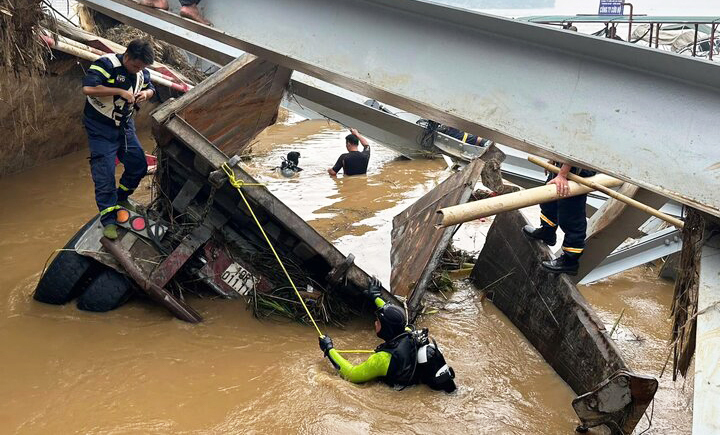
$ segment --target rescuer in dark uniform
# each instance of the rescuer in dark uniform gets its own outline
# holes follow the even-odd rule
[[[440,125],[437,130],[442,133],[452,137],[464,143],[478,146],[483,147],[487,146],[490,141],[482,138],[478,136],[470,134],[456,128],[444,125]]]
[[[338,174],[340,170],[343,170],[344,174],[348,176],[355,175],[361,175],[366,173],[370,157],[370,146],[367,140],[357,132],[357,129],[350,129],[350,134],[346,136],[346,148],[348,152],[341,155],[338,159],[334,167],[327,169],[330,176],[334,177]],[[358,147],[360,143],[363,145],[363,152],[358,151]]]
[[[110,54],[102,56],[90,66],[83,80],[83,93],[87,96],[83,121],[89,138],[91,172],[95,187],[95,196],[104,229],[104,236],[111,239],[117,238],[116,212],[120,207],[133,208],[127,199],[138,186],[140,181],[147,174],[147,164],[144,152],[137,137],[132,116],[137,104],[147,101],[154,95],[155,89],[151,82],[149,73],[146,67],[153,63],[153,50],[148,41],[134,40],[128,46],[124,55]],[[115,183],[116,158],[124,164],[124,171],[117,189]]]
[[[586,208],[587,194],[564,198],[541,204],[541,225],[538,229],[530,225],[524,226],[523,231],[528,237],[540,240],[551,246],[556,243],[556,231],[559,226],[565,234],[562,246],[562,255],[555,259],[543,261],[542,266],[552,272],[576,275],[579,267],[579,259],[584,251],[587,226],[585,206]],[[557,193],[562,197],[568,196],[569,190],[567,174],[571,172],[582,177],[595,176],[595,172],[565,164],[554,164],[561,168],[559,174],[549,173],[547,184],[554,184],[557,189]]]
[[[320,349],[345,379],[354,383],[363,383],[376,379],[380,379],[390,386],[406,386],[423,383],[436,390],[442,390],[450,393],[456,389],[453,369],[446,363],[442,354],[434,341],[430,342],[426,329],[415,331],[406,324],[406,318],[402,308],[386,303],[380,296],[380,283],[374,278],[363,294],[377,306],[375,327],[376,335],[384,341],[367,360],[358,365],[350,364],[334,347],[330,336],[323,336],[319,338]]]

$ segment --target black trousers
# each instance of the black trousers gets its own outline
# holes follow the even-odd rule
[[[199,0],[180,0],[180,4],[183,6],[189,6],[196,5],[201,1]]]
[[[559,226],[565,234],[562,246],[564,253],[572,257],[578,257],[582,254],[585,244],[587,225],[585,206],[586,208],[587,195],[580,195],[561,199],[556,201],[545,203],[540,205],[541,211],[541,225],[556,230]],[[555,177],[555,174],[550,174],[548,181]]]

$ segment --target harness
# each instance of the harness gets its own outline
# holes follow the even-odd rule
[[[87,96],[87,101],[97,112],[113,121],[117,127],[123,126],[123,122],[132,117],[134,110],[134,105],[130,104],[124,99],[118,96],[107,96],[103,97]],[[117,69],[122,68],[122,63],[116,54],[108,54],[100,57],[109,61],[113,68],[110,72],[106,71],[101,67],[97,65],[93,65],[89,68],[99,72],[105,77],[108,84],[112,87],[124,89],[124,86],[119,86],[116,82],[119,76]],[[144,77],[142,71],[135,74],[135,85],[127,89],[135,94],[144,87]]]
[[[419,383],[419,377],[416,369],[417,363],[417,344],[412,332],[405,332],[387,342],[381,344],[374,350],[377,352],[386,352],[391,354],[391,358],[387,373],[383,380],[387,384],[391,386],[399,385],[404,386],[413,385]]]

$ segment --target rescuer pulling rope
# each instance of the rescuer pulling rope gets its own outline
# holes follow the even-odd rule
[[[227,176],[231,185],[236,188],[268,245],[319,335],[320,348],[345,379],[355,383],[362,383],[377,379],[382,380],[389,385],[403,387],[423,383],[436,390],[443,390],[449,393],[455,391],[454,371],[446,362],[435,341],[429,339],[427,328],[417,331],[407,323],[404,311],[398,307],[388,304],[381,298],[381,283],[375,278],[371,279],[367,290],[363,292],[364,296],[377,307],[375,326],[376,334],[385,341],[373,351],[356,350],[348,351],[335,350],[331,338],[323,334],[311,314],[284,265],[242,191],[244,186],[261,186],[256,183],[246,183],[236,177],[234,171],[227,163],[223,163],[221,168]],[[342,352],[347,353],[373,352],[365,362],[354,366],[341,356]]]

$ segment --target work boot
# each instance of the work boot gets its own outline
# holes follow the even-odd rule
[[[578,270],[579,266],[579,262],[576,258],[572,258],[566,254],[562,254],[560,257],[550,260],[542,261],[542,266],[547,270],[554,273],[565,273],[573,276],[577,275]]]
[[[168,1],[166,0],[140,0],[138,4],[148,7],[155,8],[164,10],[168,10],[169,8]]]
[[[104,226],[103,232],[103,236],[107,238],[107,239],[114,240],[118,238],[117,225],[115,224],[111,224]]]
[[[117,204],[118,205],[130,211],[137,213],[137,207],[128,199],[124,199],[126,200],[118,201]]]
[[[556,245],[556,235],[555,228],[547,226],[543,226],[536,228],[531,225],[525,225],[522,230],[525,235],[530,238],[543,241],[545,243],[550,246]]]
[[[190,6],[182,6],[179,12],[180,16],[197,22],[208,26],[212,26],[212,23],[204,18],[195,4]]]

